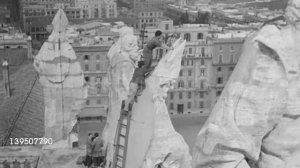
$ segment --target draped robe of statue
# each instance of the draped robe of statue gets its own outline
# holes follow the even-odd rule
[[[164,165],[168,168],[191,168],[191,157],[189,153],[189,149],[182,136],[175,131],[170,119],[168,111],[165,103],[165,99],[167,95],[167,92],[178,77],[180,69],[183,52],[186,42],[179,38],[174,44],[175,49],[168,52],[159,62],[152,74],[146,80],[146,88],[138,98],[138,102],[133,105],[132,113],[132,117],[130,125],[128,148],[126,159],[126,168],[154,168],[158,163],[162,162],[167,155],[171,153],[170,157],[165,161]]]
[[[80,64],[72,47],[68,42],[66,35],[66,29],[68,25],[68,20],[62,9],[59,9],[52,22],[53,30],[47,41],[45,41],[36,57],[34,59],[34,66],[39,75],[39,82],[43,85],[45,108],[45,138],[50,138],[54,141],[52,145],[45,145],[44,148],[71,148],[74,141],[78,141],[77,133],[71,131],[77,121],[76,115],[80,112],[87,96],[87,88],[84,87],[84,79],[82,70]]]
[[[109,165],[113,158],[114,146],[115,136],[117,127],[117,123],[119,119],[120,115],[121,107],[122,100],[126,99],[129,92],[129,85],[132,78],[135,67],[136,67],[135,62],[141,58],[138,52],[137,37],[133,35],[133,29],[128,27],[124,27],[119,29],[120,37],[118,41],[109,49],[108,55],[110,62],[110,81],[111,85],[110,100],[110,109],[107,118],[107,122],[103,131],[103,138],[105,142],[104,149],[105,147],[107,153],[106,158],[107,162],[106,166],[110,166]]]
[[[299,76],[300,64],[300,27],[299,23],[300,19],[300,0],[291,0],[286,10],[285,16],[288,24],[286,26],[279,28],[274,25],[269,25],[265,26],[260,30],[250,35],[246,40],[243,48],[243,52],[237,65],[212,112],[206,123],[199,133],[196,141],[196,145],[193,155],[193,166],[196,168],[300,168],[300,80]]]

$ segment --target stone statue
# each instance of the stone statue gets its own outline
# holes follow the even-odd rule
[[[73,142],[78,140],[77,133],[72,132],[73,127],[77,121],[76,116],[80,111],[87,95],[87,90],[84,86],[84,81],[83,72],[72,47],[68,42],[66,35],[66,28],[68,24],[68,20],[62,9],[59,9],[52,22],[53,31],[46,42],[42,46],[38,54],[34,60],[34,66],[39,74],[39,82],[43,85],[45,108],[45,133],[44,138],[53,138],[53,144],[44,146],[44,148],[71,148]]]
[[[286,26],[279,28],[273,25],[264,26],[261,30],[250,35],[245,42],[242,55],[232,75],[206,123],[200,131],[196,141],[196,146],[193,153],[193,167],[198,168],[300,168],[300,117],[300,80],[299,76],[300,64],[300,0],[289,0],[285,13],[285,17],[287,22]]]
[[[107,156],[106,154],[107,163],[111,162],[113,158],[113,146],[117,127],[117,123],[120,117],[121,105],[122,100],[126,99],[129,91],[129,84],[132,78],[134,70],[136,66],[136,62],[140,59],[140,54],[138,50],[137,37],[133,33],[133,28],[127,27],[126,26],[121,28],[113,31],[118,31],[120,36],[118,40],[110,49],[108,53],[108,57],[110,61],[110,66],[109,73],[111,86],[110,101],[110,109],[107,118],[107,122],[103,131],[103,138],[105,142],[104,146],[107,150]]]
[[[126,167],[147,168],[156,168],[160,165],[169,168],[191,168],[191,157],[189,153],[189,149],[182,136],[175,131],[171,122],[165,102],[167,96],[167,92],[172,86],[175,81],[178,77],[180,69],[181,61],[186,42],[180,39],[173,44],[174,50],[169,51],[159,62],[151,75],[146,80],[146,87],[138,98],[138,102],[134,103],[132,110],[132,117],[130,125],[128,148],[126,159]]]

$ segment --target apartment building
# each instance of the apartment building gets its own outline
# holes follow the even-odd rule
[[[212,65],[210,79],[209,78],[211,89],[210,94],[211,98],[212,106],[215,104],[218,98],[221,94],[226,84],[230,77],[230,76],[234,69],[242,52],[242,48],[244,41],[245,36],[243,37],[233,37],[235,36],[229,37],[228,36],[223,38],[221,37],[211,39],[213,43],[212,48],[213,46]]]

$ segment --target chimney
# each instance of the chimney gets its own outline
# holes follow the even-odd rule
[[[2,70],[3,76],[4,86],[5,94],[6,98],[9,98],[11,95],[10,81],[9,76],[9,70],[8,61],[5,59],[3,62],[2,66]]]

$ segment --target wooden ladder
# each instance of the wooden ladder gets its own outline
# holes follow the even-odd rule
[[[122,104],[121,112],[120,117],[118,123],[116,134],[115,147],[114,155],[112,164],[113,164],[112,168],[125,168],[127,151],[128,139],[130,126],[131,114],[132,107],[132,103],[129,104],[129,107],[128,112],[124,111],[123,109],[125,105],[125,101],[123,101]]]

